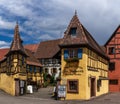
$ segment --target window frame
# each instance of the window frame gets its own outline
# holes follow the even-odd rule
[[[68,79],[67,82],[67,92],[70,93],[79,93],[79,80],[77,79]],[[76,88],[77,86],[76,90],[71,90],[70,87],[70,82],[76,82],[77,83]]]
[[[115,70],[115,66],[115,62],[110,62],[109,65],[109,71],[114,71]],[[112,66],[111,70],[110,67],[113,63],[114,65],[114,66]],[[112,68],[113,68],[113,69],[112,70]]]
[[[109,85],[118,85],[119,83],[118,79],[110,79],[109,81]],[[114,82],[113,83],[113,81],[114,81]]]
[[[70,59],[75,58],[82,59],[83,55],[83,49],[81,48],[72,48],[68,49],[65,49],[64,52],[64,59]]]
[[[77,27],[71,27],[69,33],[71,36],[76,36],[77,32]]]
[[[108,54],[110,55],[115,54],[115,47],[112,46],[108,48]]]

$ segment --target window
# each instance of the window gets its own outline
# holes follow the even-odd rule
[[[43,70],[40,66],[39,71],[41,75],[43,71]]]
[[[77,28],[75,27],[70,29],[70,33],[69,34],[73,36],[76,36],[76,32]]]
[[[102,84],[100,79],[98,79],[97,82],[97,90],[99,93],[100,89],[101,84]]]
[[[68,50],[64,50],[64,59],[68,59],[68,53],[69,51]]]
[[[109,70],[111,71],[115,70],[115,62],[110,62],[109,65]]]
[[[32,66],[29,66],[29,71],[32,72]]]
[[[46,67],[45,69],[45,73],[48,73],[48,69]]]
[[[37,69],[36,71],[36,66],[34,66],[34,73],[36,73]]]
[[[115,48],[113,47],[109,47],[109,54],[115,54]]]
[[[41,59],[41,63],[44,64],[45,60],[43,59]]]
[[[67,49],[69,50],[64,50],[64,59],[73,58],[80,58],[81,60],[82,56],[82,49]]]
[[[53,74],[56,74],[57,73],[57,69],[55,68],[53,68]]]
[[[67,84],[68,86],[67,85],[68,88],[67,89],[68,93],[78,93],[78,80],[68,80]]]
[[[110,81],[109,79],[109,84],[112,85],[118,85],[118,80],[116,79],[111,79]]]
[[[72,49],[70,50],[69,51],[69,58],[72,58],[77,57],[77,51],[78,50]]]

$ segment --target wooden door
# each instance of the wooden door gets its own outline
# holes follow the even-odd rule
[[[15,80],[15,96],[19,96],[20,92],[20,89],[19,80]]]
[[[91,97],[95,96],[96,89],[95,88],[95,78],[91,78]]]

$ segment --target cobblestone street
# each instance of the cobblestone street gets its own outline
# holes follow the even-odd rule
[[[55,100],[51,97],[52,95],[52,88],[50,87],[46,88],[42,88],[38,90],[40,91],[36,92],[32,93],[34,94],[27,94],[23,96],[14,97],[5,93],[2,91],[0,91],[0,104],[49,104],[47,103],[52,104],[120,104],[120,93],[110,93],[106,95],[105,95],[95,98],[92,99],[87,101],[80,101],[76,100],[78,101],[73,100],[72,102],[72,100],[68,101],[63,101]]]

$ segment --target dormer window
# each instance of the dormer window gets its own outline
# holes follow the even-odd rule
[[[76,36],[76,33],[77,27],[72,27],[74,28],[70,28],[70,35],[75,36]]]

